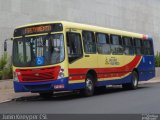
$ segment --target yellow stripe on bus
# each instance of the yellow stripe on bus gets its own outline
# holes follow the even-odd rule
[[[132,73],[130,72],[125,75],[120,77],[114,77],[106,78],[102,78],[98,79],[98,81],[102,81],[113,80],[121,79],[129,75],[130,74]]]
[[[72,80],[74,81],[69,81],[69,84],[80,83],[84,83],[86,81],[84,80]]]

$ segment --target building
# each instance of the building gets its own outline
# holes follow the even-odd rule
[[[160,51],[160,13],[159,15],[160,7],[160,0],[84,0],[29,0],[0,0],[0,43],[1,41],[0,56],[3,52],[3,43],[6,38],[12,37],[15,26],[20,26],[25,24],[39,22],[48,21],[63,20],[82,23],[100,26],[113,28],[123,30],[134,32],[142,33],[152,35],[154,41],[155,51]],[[11,46],[12,43],[8,41],[8,46]],[[11,47],[9,47],[9,51],[11,54]]]

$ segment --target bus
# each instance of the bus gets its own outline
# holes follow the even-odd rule
[[[53,22],[46,22],[26,25],[18,27],[14,30],[13,45],[13,51],[12,58],[13,66],[14,88],[15,92],[26,92],[39,93],[43,97],[51,97],[54,92],[67,91],[73,91],[78,90],[86,96],[92,96],[97,87],[102,88],[108,85],[122,85],[123,88],[128,89],[137,89],[139,81],[145,81],[150,79],[155,76],[155,65],[154,56],[153,41],[151,37],[147,35],[135,33],[113,29],[95,26],[76,23],[64,21],[57,21]]]

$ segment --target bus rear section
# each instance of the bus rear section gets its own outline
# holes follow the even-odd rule
[[[139,66],[137,66],[137,68],[139,71],[139,80],[142,81],[146,81],[152,79],[154,76],[155,78],[155,64],[154,51],[153,40],[152,38],[148,38],[148,39],[142,41],[142,47],[139,49],[142,49],[142,53],[141,54],[142,58],[140,62]]]

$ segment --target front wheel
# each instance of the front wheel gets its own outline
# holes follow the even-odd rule
[[[129,89],[134,90],[138,88],[138,76],[137,72],[133,71],[131,75],[131,83],[124,84],[121,86],[125,89]]]
[[[88,97],[93,95],[94,93],[94,84],[93,77],[91,75],[87,75],[85,83],[85,89],[82,91],[85,96]]]

